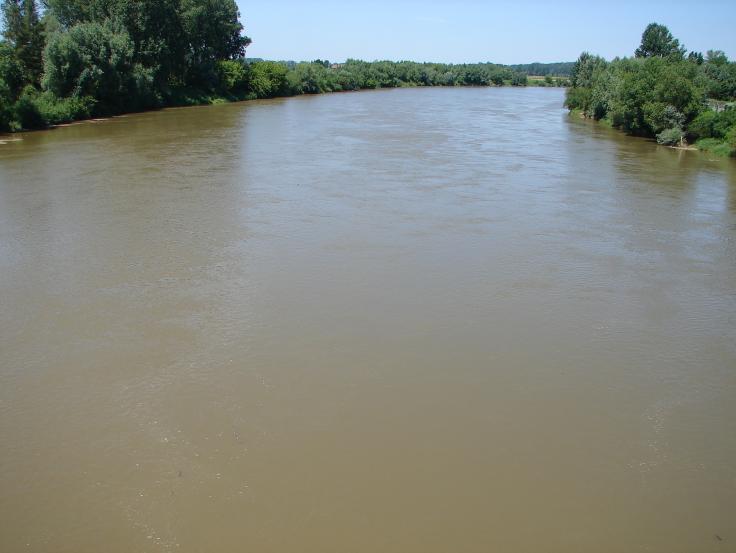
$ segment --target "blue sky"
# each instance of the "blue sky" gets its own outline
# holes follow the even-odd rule
[[[514,2],[464,0],[455,2],[426,0],[381,0],[357,2],[311,1],[254,2],[237,0],[246,32],[253,40],[247,56],[274,59],[312,60],[317,58],[340,62],[349,57],[370,60],[381,59],[449,62],[453,63],[487,61],[507,64],[535,62],[573,61],[583,49],[610,58],[632,54],[646,25],[653,21],[667,25],[676,37],[690,50],[721,49],[732,59],[736,58],[736,0],[696,1],[658,0],[587,2],[573,0],[552,2],[518,0]]]

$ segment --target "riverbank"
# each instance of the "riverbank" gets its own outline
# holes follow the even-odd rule
[[[583,51],[573,67],[564,105],[572,110],[578,110],[594,120],[603,121],[627,134],[651,138],[661,145],[681,149],[689,149],[688,143],[698,149],[720,157],[736,156],[736,62],[730,61],[722,51],[710,50],[705,57],[697,52],[686,52],[665,26],[653,23],[645,28],[640,46],[636,49],[634,57],[616,58],[610,61]]]
[[[660,146],[682,151],[696,151],[710,154],[721,158],[736,157],[736,151],[725,141],[709,138],[697,140],[694,144],[689,144],[683,138],[683,142],[675,144],[664,144],[658,143],[656,139],[644,136],[639,138],[644,138]],[[587,116],[581,109],[570,109],[569,115],[573,117],[578,117],[620,132],[625,133],[614,126],[612,121],[608,118],[597,119]]]
[[[32,130],[85,119],[164,108],[323,93],[406,87],[503,86],[564,86],[569,82],[566,76],[528,76],[521,65],[513,67],[488,63],[456,64],[380,61],[368,62],[351,59],[344,63],[332,64],[326,61],[300,62],[253,61],[241,58],[233,60],[220,60],[209,65],[206,74],[172,86],[169,82],[141,84],[129,79],[115,80],[113,75],[103,75],[112,82],[101,89],[88,86],[82,75],[71,79],[63,90],[39,90],[39,84],[16,85],[0,110],[0,131]],[[534,64],[535,70],[544,70],[546,65],[556,68],[560,64]]]
[[[147,109],[135,110],[112,114],[100,117],[90,115],[88,111],[76,112],[72,111],[54,110],[46,114],[42,113],[34,117],[34,121],[45,120],[46,124],[32,126],[28,128],[18,128],[4,132],[0,132],[0,145],[12,141],[5,137],[11,137],[18,132],[29,132],[41,130],[48,130],[77,124],[107,120],[113,118],[139,113],[143,113],[165,109],[230,103],[263,99],[284,98],[308,95],[350,92],[398,88],[494,88],[509,87],[522,88],[527,86],[532,87],[565,88],[556,84],[550,85],[539,79],[530,78],[521,84],[508,80],[498,84],[472,85],[464,84],[442,85],[426,85],[419,83],[401,83],[395,86],[365,87],[350,89],[268,95],[259,95],[255,92],[250,90],[230,93],[211,91],[204,91],[192,88],[188,88],[177,90],[171,93],[166,103]]]
[[[32,130],[84,119],[163,108],[322,93],[371,89],[422,86],[547,86],[566,83],[563,76],[554,80],[550,77],[530,78],[523,72],[492,63],[458,64],[350,60],[341,64],[331,64],[325,60],[302,63],[240,60],[223,60],[212,63],[206,73],[173,87],[165,82],[137,81],[129,76],[102,75],[100,82],[91,87],[82,74],[75,77],[67,76],[65,86],[53,88],[44,76],[45,90],[40,90],[38,82],[26,84],[19,81],[6,92],[0,112],[0,131]]]

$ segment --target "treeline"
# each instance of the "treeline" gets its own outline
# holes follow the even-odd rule
[[[227,90],[245,95],[249,98],[261,98],[330,92],[409,86],[499,86],[506,84],[516,86],[527,86],[527,76],[505,67],[488,63],[450,65],[446,64],[384,61],[368,62],[357,60],[350,60],[341,64],[331,64],[327,61],[317,60],[307,63],[258,61],[253,63],[244,63],[240,60],[221,63],[222,70],[228,75]]]
[[[528,75],[558,77],[569,77],[572,71],[575,62],[559,62],[557,63],[541,63],[517,64],[509,65],[508,67],[515,71],[528,74]]]
[[[566,105],[572,110],[578,110],[588,117],[604,121],[630,134],[656,138],[660,144],[672,145],[694,143],[699,147],[721,154],[736,155],[736,63],[730,61],[722,51],[688,52],[665,26],[653,23],[644,30],[641,43],[633,57],[617,58],[609,62],[600,57],[584,52],[575,63],[570,76],[571,87],[567,90]]]
[[[454,65],[427,63],[349,60],[341,65],[318,60],[309,63],[249,62],[244,57],[250,39],[244,35],[235,0],[45,0],[43,13],[37,0],[1,0],[4,39],[0,43],[0,131],[40,128],[74,120],[175,105],[185,105],[225,99],[246,99],[401,86],[527,86],[526,72],[491,63]]]

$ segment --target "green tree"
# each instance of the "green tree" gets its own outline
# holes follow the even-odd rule
[[[666,26],[655,23],[652,23],[647,26],[642,36],[641,43],[635,54],[636,57],[660,57],[683,58],[686,50],[672,35]]]
[[[719,50],[708,50],[706,54],[706,59],[707,63],[712,65],[719,66],[724,65],[728,63],[728,59],[726,55],[723,51]]]
[[[687,60],[698,65],[702,65],[704,62],[704,56],[699,52],[691,51],[688,55],[688,56]]]
[[[97,100],[96,112],[102,114],[117,113],[125,110],[146,107],[151,103],[152,72],[133,62],[134,46],[128,32],[109,22],[105,24],[93,22],[76,24],[66,32],[53,35],[46,46],[43,86],[58,97],[91,97]]]
[[[7,131],[12,130],[14,119],[14,114],[13,105],[17,100],[23,85],[23,78],[22,69],[16,57],[13,49],[11,45],[4,41],[0,41],[0,131]]]
[[[5,92],[4,96],[5,102],[10,103],[15,101],[22,90],[24,82],[23,77],[23,69],[11,45],[5,41],[0,41],[0,84]]]
[[[21,65],[25,82],[37,85],[39,84],[43,68],[42,55],[45,41],[43,25],[39,18],[36,0],[2,0],[1,8],[5,39],[12,47],[16,57]]]
[[[259,98],[269,98],[288,94],[289,90],[289,83],[287,79],[288,70],[286,66],[281,63],[264,61],[253,63],[249,66],[248,85],[248,89]]]
[[[511,85],[514,86],[527,86],[527,75],[522,73],[514,73],[511,80]]]
[[[69,29],[78,23],[103,23],[111,21],[125,29],[133,43],[134,49],[134,60],[152,70],[158,87],[165,88],[170,80],[182,80],[185,70],[185,57],[187,49],[187,40],[182,26],[180,0],[46,0],[48,6],[47,15],[53,18],[63,30]]]
[[[248,81],[248,66],[241,60],[220,60],[217,64],[220,85],[228,92],[241,92],[247,87]]]
[[[191,77],[196,80],[219,60],[235,59],[243,56],[246,48],[251,42],[250,38],[242,35],[243,27],[239,20],[239,13],[235,0],[181,0],[181,16],[183,28],[187,42],[187,64],[192,72]]]

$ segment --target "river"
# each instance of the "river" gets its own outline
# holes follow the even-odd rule
[[[372,91],[166,110],[18,135],[0,147],[0,552],[125,553],[136,552],[467,553],[736,552],[736,162],[662,147],[566,114],[561,89],[437,88]]]

